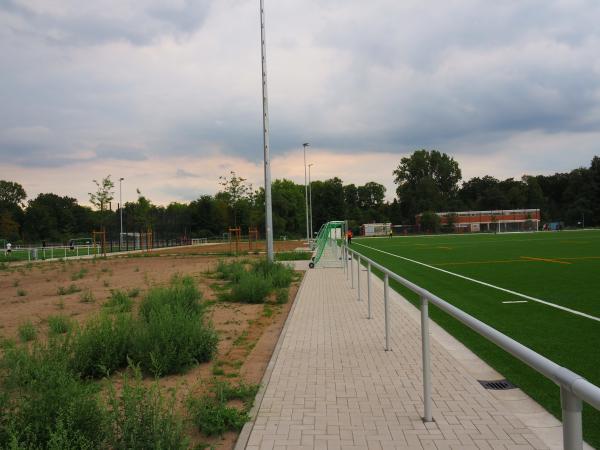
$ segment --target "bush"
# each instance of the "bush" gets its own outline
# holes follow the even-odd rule
[[[128,294],[120,290],[111,290],[111,296],[108,300],[104,305],[104,307],[109,308],[115,312],[130,312],[133,306],[133,302]]]
[[[189,310],[181,304],[171,304],[167,303],[160,306],[154,302],[152,309],[148,310],[146,317],[140,317],[142,323],[137,327],[132,352],[132,359],[140,364],[144,371],[157,376],[183,372],[194,364],[209,361],[217,350],[218,336],[212,327],[204,323],[203,318],[198,314],[190,314]]]
[[[159,310],[163,311],[166,304],[168,309],[181,310],[187,314],[197,316],[202,313],[203,308],[200,302],[201,294],[196,287],[194,279],[188,276],[174,275],[168,287],[159,287],[149,290],[140,305],[139,313],[142,318],[148,321],[153,312]]]
[[[293,270],[287,266],[283,264],[275,262],[271,262],[264,259],[255,262],[253,265],[254,270],[262,275],[266,278],[270,278],[274,288],[284,288],[289,287],[293,278]]]
[[[64,350],[64,341],[51,339],[47,344],[37,344],[30,350],[23,347],[11,347],[6,349],[0,364],[3,375],[0,396],[5,398],[1,407],[8,420],[2,420],[0,415],[0,448],[48,448],[53,449],[100,448],[104,439],[104,414],[98,401],[98,391],[96,386],[84,383],[68,369],[68,354]]]
[[[61,315],[57,315],[55,316],[48,316],[48,322],[49,330],[51,334],[62,334],[67,333],[71,331],[73,327],[73,323],[71,319],[65,316]]]
[[[120,314],[114,316],[103,314],[88,321],[84,327],[78,330],[72,337],[71,348],[72,354],[71,367],[74,372],[85,378],[96,378],[101,377],[116,370],[127,366],[127,357],[131,350],[136,323],[130,314]]]
[[[262,274],[254,272],[244,272],[238,282],[232,286],[228,299],[232,301],[246,303],[261,303],[265,301],[272,289],[272,282],[271,278],[267,278]]]
[[[219,278],[236,283],[237,283],[246,271],[243,262],[237,261],[227,263],[223,260],[219,260],[217,267],[216,272]]]
[[[247,413],[219,402],[215,399],[211,397],[206,396],[199,399],[194,399],[189,402],[188,408],[193,422],[204,435],[209,436],[222,435],[228,431],[240,431],[245,423],[250,419]]]
[[[57,293],[59,295],[69,295],[81,291],[81,289],[74,284],[71,284],[68,288],[62,287],[62,286],[58,288]]]
[[[108,409],[108,422],[110,426],[108,433],[107,447],[117,450],[122,449],[187,449],[189,444],[188,439],[184,434],[184,424],[181,418],[174,412],[176,399],[173,392],[167,399],[163,396],[157,383],[149,387],[144,386],[139,369],[134,369],[133,380],[127,374],[123,378],[123,384],[121,395],[117,395],[113,385],[109,386]]]
[[[31,321],[27,321],[19,326],[18,331],[19,338],[23,342],[27,342],[35,340],[37,337],[37,330]]]
[[[258,389],[258,385],[247,385],[242,383],[236,386],[232,386],[226,382],[217,382],[211,390],[210,394],[197,399],[192,398],[188,400],[188,407],[192,420],[201,432],[207,436],[222,435],[228,431],[239,431],[249,419],[248,412],[251,408]],[[242,400],[245,406],[241,410],[234,407],[227,406],[227,402],[231,400]]]

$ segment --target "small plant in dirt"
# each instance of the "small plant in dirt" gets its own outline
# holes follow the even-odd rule
[[[245,272],[245,266],[242,261],[225,262],[224,260],[220,260],[217,265],[216,271],[215,271],[217,278],[223,279],[229,281],[236,283]]]
[[[109,308],[115,312],[130,312],[133,306],[133,302],[129,296],[124,292],[120,290],[111,290],[111,295],[107,302],[104,305],[104,307]]]
[[[276,302],[279,304],[284,304],[288,302],[289,296],[289,289],[285,288],[282,288],[277,291],[276,298]]]
[[[103,286],[105,287],[109,287],[110,285],[109,281],[108,280],[104,280],[103,282]]]
[[[13,282],[13,287],[18,287],[20,284],[20,280],[16,279]]]
[[[26,296],[27,294],[27,292],[23,289],[17,289],[16,294],[17,292],[17,296],[22,297]]]
[[[95,301],[95,297],[91,289],[86,289],[81,293],[79,298],[81,303],[94,303]]]
[[[62,296],[63,295],[68,295],[82,291],[81,290],[76,284],[72,284],[67,287],[60,286],[57,290],[57,294]]]
[[[110,426],[107,442],[107,448],[118,449],[187,449],[190,443],[185,433],[184,421],[176,412],[176,401],[175,392],[171,392],[167,395],[162,393],[157,382],[147,388],[143,383],[139,368],[132,368],[133,377],[126,373],[123,377],[123,386],[119,395],[112,384],[109,387],[107,422]]]
[[[8,270],[9,267],[7,263],[3,262],[0,262],[0,271],[4,271]]]
[[[72,281],[76,281],[84,278],[88,271],[84,268],[81,268],[80,270],[76,272],[71,275],[71,279]]]
[[[248,420],[250,419],[248,413],[258,390],[258,385],[247,385],[242,383],[238,385],[232,385],[226,382],[216,382],[209,393],[199,398],[188,398],[188,411],[193,422],[204,435],[209,436],[220,436],[229,431],[239,431]],[[233,406],[228,406],[228,402],[233,400],[241,400],[244,406],[240,409]]]
[[[127,296],[131,298],[135,298],[139,296],[140,292],[140,289],[138,288],[132,288],[127,292]]]
[[[63,299],[59,299],[57,303],[56,302],[56,307],[61,310],[63,310],[65,308],[65,304]]]
[[[62,315],[54,315],[47,318],[49,330],[50,334],[56,335],[60,334],[64,334],[70,332],[73,327],[73,321],[69,317]]]
[[[21,342],[29,342],[35,340],[37,337],[37,330],[31,321],[27,321],[19,326],[18,330],[18,334]]]
[[[271,306],[267,304],[265,304],[263,308],[263,316],[268,318],[272,317],[273,313],[273,310]]]

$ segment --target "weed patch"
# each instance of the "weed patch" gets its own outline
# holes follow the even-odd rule
[[[103,306],[109,309],[114,312],[130,312],[133,306],[133,302],[130,297],[124,292],[120,290],[112,290],[111,295],[107,302]]]
[[[73,321],[66,316],[62,315],[57,315],[53,316],[49,316],[47,319],[50,334],[55,334],[53,335],[68,333],[73,329]]]

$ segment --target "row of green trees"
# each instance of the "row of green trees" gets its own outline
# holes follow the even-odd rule
[[[383,185],[372,181],[362,185],[346,184],[339,178],[311,182],[314,231],[328,220],[348,219],[353,227],[369,222],[391,222],[395,224],[414,224],[416,214],[429,211],[485,210],[521,208],[540,208],[545,221],[562,221],[568,226],[576,226],[584,220],[586,225],[600,225],[600,157],[594,157],[589,167],[552,175],[524,176],[519,180],[512,179],[500,180],[490,176],[476,177],[464,182],[458,162],[449,156],[434,150],[419,150],[401,160],[393,175],[397,185],[396,198],[390,202],[385,200],[386,190]],[[105,228],[113,239],[118,240],[120,225],[120,209],[114,201],[114,184],[110,176],[95,182],[95,192],[89,194],[93,208],[81,205],[73,198],[45,192],[27,201],[26,192],[20,184],[10,181],[0,181],[0,238],[16,241],[37,242],[44,240],[51,242],[90,235],[91,231]],[[203,195],[189,203],[171,203],[166,206],[156,205],[139,191],[137,201],[123,204],[124,230],[128,232],[144,232],[150,227],[163,239],[222,236],[231,226],[240,226],[245,234],[249,226],[257,226],[264,236],[264,189],[253,190],[245,179],[232,172],[219,179],[221,189],[216,195]],[[304,186],[285,179],[273,181],[273,219],[276,238],[306,236]]]

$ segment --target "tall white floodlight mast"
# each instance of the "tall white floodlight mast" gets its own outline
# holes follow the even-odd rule
[[[273,244],[272,211],[271,186],[270,155],[269,152],[269,131],[268,108],[267,74],[266,57],[264,0],[260,0],[261,37],[262,78],[263,112],[263,131],[264,153],[265,202],[265,223],[267,247],[267,255],[268,261],[274,261]]]
[[[123,243],[123,214],[122,193],[122,182],[125,178],[121,177],[119,179],[119,199],[120,221],[120,234],[119,247],[119,251],[123,250],[122,249]]]
[[[312,200],[311,179],[311,167],[315,164],[313,163],[309,164],[308,165],[308,181],[309,197],[309,201],[310,223],[310,236],[311,240],[314,240],[313,227],[313,223],[312,204]]]
[[[306,228],[307,242],[307,246],[310,242],[310,236],[309,221],[308,198],[307,172],[306,157],[306,148],[311,144],[307,143],[303,143],[304,157],[304,164],[305,186],[305,200],[306,222]]]

